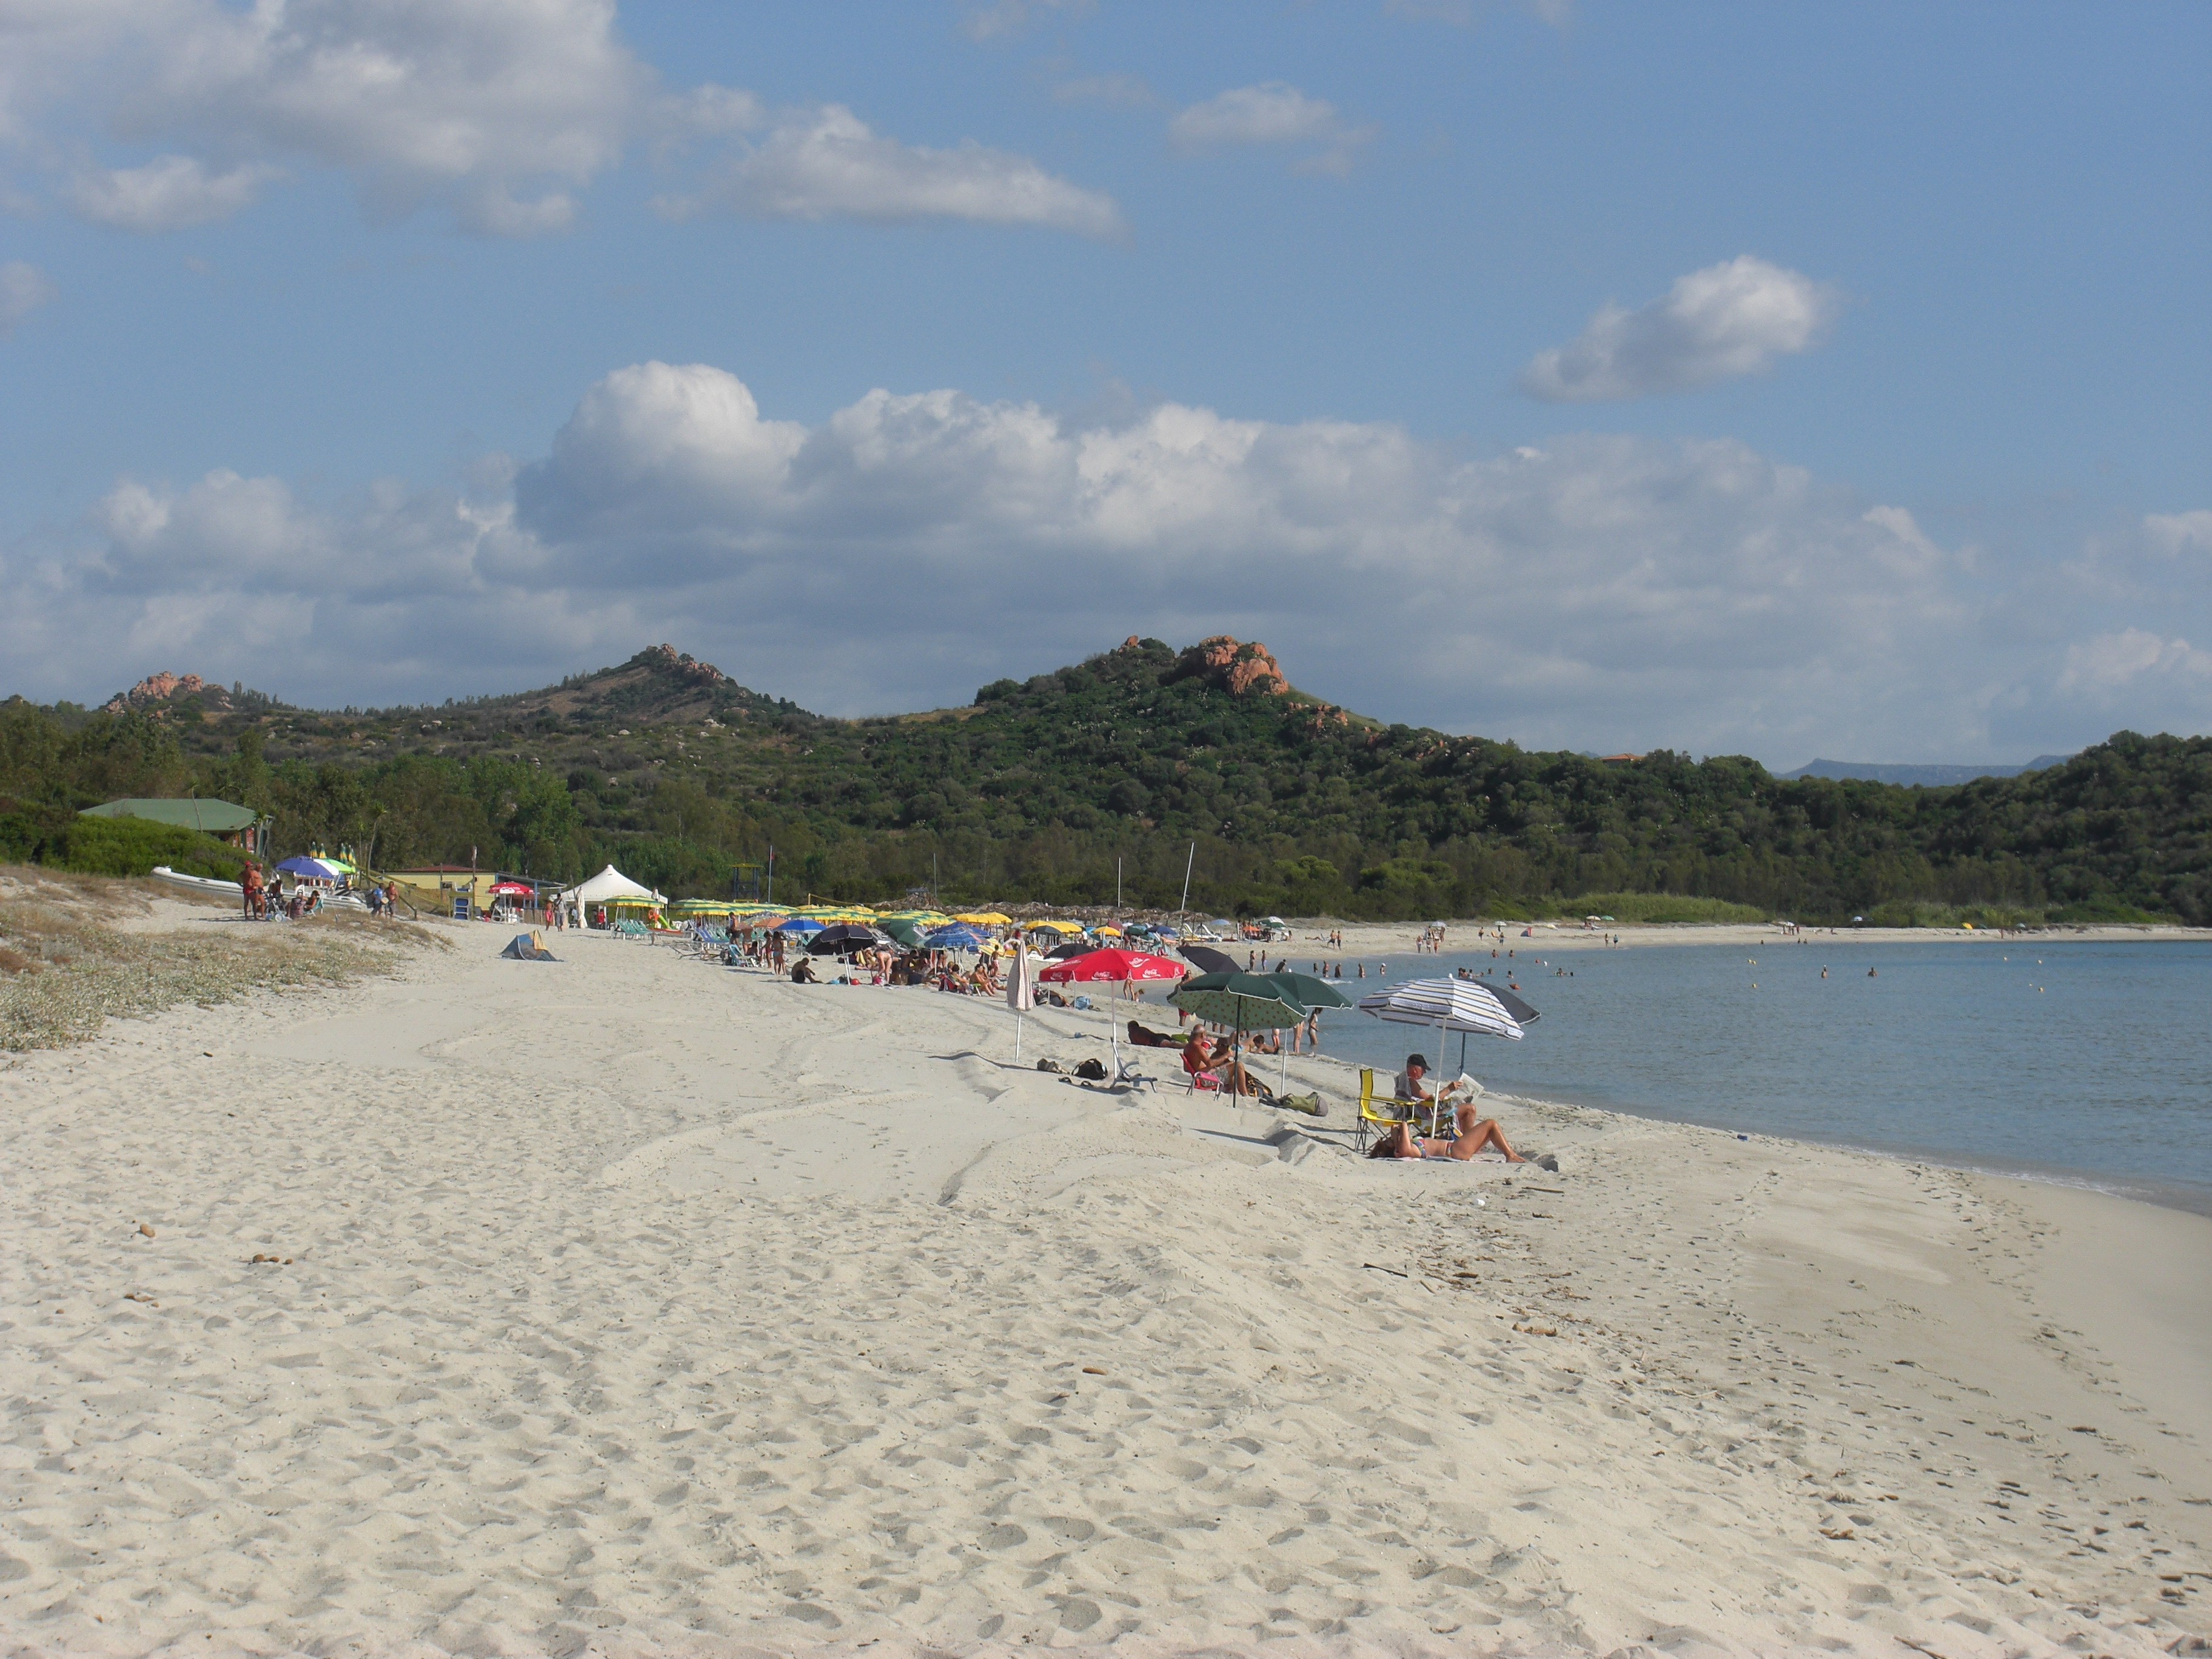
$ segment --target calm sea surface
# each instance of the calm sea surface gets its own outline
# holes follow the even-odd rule
[[[1344,990],[1355,998],[1406,979],[1505,969],[1542,1018],[1520,1042],[1468,1037],[1466,1070],[1496,1091],[1749,1132],[1849,1145],[1992,1171],[2074,1181],[2212,1214],[2212,945],[2196,942],[2092,944],[1984,940],[1879,946],[1826,937],[1749,947],[1672,946],[1547,951],[1544,942],[1510,936],[1512,959],[1477,952],[1388,957],[1389,975],[1355,981],[1347,959]],[[1424,1051],[1443,1074],[1457,1074],[1462,1039],[1382,1023],[1351,1009],[1324,1016],[1324,1052],[1395,1070],[1410,1050]]]

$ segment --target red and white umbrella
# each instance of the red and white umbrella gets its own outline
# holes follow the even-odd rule
[[[1050,963],[1036,975],[1042,982],[1085,983],[1178,981],[1190,970],[1187,963],[1132,950],[1109,947]],[[1110,1075],[1118,1078],[1118,1027],[1113,1009],[1109,1008],[1109,1049],[1113,1058]]]

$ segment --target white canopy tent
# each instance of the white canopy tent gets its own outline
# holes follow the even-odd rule
[[[562,903],[574,906],[579,923],[588,923],[591,907],[619,898],[644,899],[665,904],[665,896],[624,876],[611,864],[596,875],[560,896]]]

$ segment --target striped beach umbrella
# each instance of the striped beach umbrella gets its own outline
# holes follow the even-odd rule
[[[1358,1008],[1386,1022],[1431,1027],[1441,1032],[1462,1033],[1461,1065],[1465,1066],[1466,1035],[1477,1033],[1520,1041],[1526,1025],[1539,1018],[1536,1011],[1516,996],[1510,1009],[1500,994],[1476,981],[1441,978],[1408,981],[1359,1000]]]

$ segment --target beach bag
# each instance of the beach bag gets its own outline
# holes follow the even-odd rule
[[[1103,1080],[1109,1076],[1104,1064],[1094,1056],[1085,1060],[1077,1066],[1074,1073],[1078,1078],[1091,1080]]]
[[[1318,1118],[1325,1118],[1328,1114],[1328,1108],[1316,1091],[1301,1095],[1285,1095],[1278,1098],[1275,1103],[1278,1107],[1299,1112]]]
[[[1063,1070],[1062,1066],[1054,1060],[1048,1058],[1038,1060],[1036,1069],[1042,1073],[1060,1073]]]

